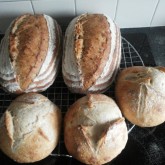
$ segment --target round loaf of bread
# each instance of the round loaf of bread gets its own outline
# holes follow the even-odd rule
[[[110,98],[102,94],[90,94],[84,97],[83,97],[78,100],[70,107],[65,116],[64,123],[64,141],[67,149],[70,154],[75,158],[80,161],[86,164],[99,165],[103,164],[110,161],[118,155],[125,147],[128,137],[127,129],[125,121],[122,116],[121,112],[115,102]]]
[[[113,81],[118,70],[121,58],[121,38],[120,31],[116,24],[108,17],[103,14],[84,14],[79,16],[72,20],[67,29],[65,34],[64,47],[64,53],[62,65],[62,71],[64,80],[66,84],[71,91],[75,93],[101,93],[105,91],[110,85]]]
[[[115,93],[118,104],[124,116],[131,122],[136,125],[143,127],[149,127],[156,126],[164,122],[165,120],[165,68],[163,67],[148,67],[137,66],[128,68],[122,70],[117,79]]]
[[[20,96],[14,100],[3,115],[0,120],[0,149],[8,156],[15,161],[22,163],[29,163],[33,162],[38,161],[46,157],[53,151],[57,144],[59,140],[60,129],[61,125],[61,112],[59,108],[47,98],[41,94],[33,93],[29,93]]]
[[[34,15],[26,14],[17,18],[12,22],[0,44],[0,83],[3,88],[7,91],[13,93],[22,93],[42,91],[46,90],[54,81],[56,77],[59,66],[59,62],[62,56],[60,55],[61,39],[61,30],[57,22],[49,16],[45,15]]]

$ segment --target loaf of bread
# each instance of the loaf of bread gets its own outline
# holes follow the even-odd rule
[[[65,116],[64,121],[64,140],[66,147],[68,151],[73,157],[82,162],[86,164],[99,165],[103,164],[110,161],[118,155],[125,147],[127,140],[128,136],[126,124],[124,119],[116,103],[110,98],[102,94],[89,94],[83,97],[78,100],[70,107]]]
[[[115,93],[118,104],[124,116],[131,122],[136,125],[143,127],[149,127],[156,126],[164,122],[165,120],[165,68],[163,67],[148,67],[137,66],[128,68],[122,70],[117,79]]]
[[[67,29],[65,34],[64,45],[62,68],[63,77],[66,84],[71,91],[75,93],[97,93],[104,92],[110,85],[114,79],[119,67],[121,56],[121,41],[120,30],[112,20],[108,17],[103,14],[84,14],[79,16],[72,20]]]
[[[3,115],[0,120],[0,149],[8,156],[12,159],[20,163],[29,163],[33,162],[38,161],[46,157],[53,151],[56,146],[58,142],[59,138],[61,123],[61,112],[59,108],[55,105],[46,97],[40,94],[32,93],[27,93],[29,94],[24,94],[15,99],[7,109]]]
[[[60,55],[61,37],[61,30],[59,26],[56,21],[49,16],[45,15],[34,15],[26,14],[17,18],[12,22],[10,26],[6,32],[4,37],[0,45],[0,83],[3,88],[7,91],[13,93],[25,93],[30,92],[43,91],[47,89],[54,81],[57,74],[60,59],[62,56]]]

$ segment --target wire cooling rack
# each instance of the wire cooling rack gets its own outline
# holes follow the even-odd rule
[[[81,97],[82,97],[82,95],[74,94],[69,91],[67,87],[64,83],[61,72],[59,74],[55,81],[53,85],[44,92],[41,93],[46,96],[53,102],[60,107],[63,116],[63,118],[69,106],[75,102],[75,101]],[[144,66],[144,64],[140,56],[133,46],[124,38],[122,38],[122,57],[120,67],[120,69],[126,68],[132,66]],[[11,102],[11,101],[16,97],[12,95],[5,92],[0,88],[0,117],[7,108]],[[55,150],[52,152],[51,156],[56,156],[56,157],[60,156],[71,157],[68,153],[65,147],[64,142],[63,135],[63,131],[62,131],[59,143]],[[114,82],[109,89],[104,94],[113,98],[114,98]],[[127,124],[128,130],[131,130],[133,128],[133,124],[132,126],[127,120]]]

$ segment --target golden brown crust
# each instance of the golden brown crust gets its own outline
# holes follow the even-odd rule
[[[165,72],[165,67],[161,66],[159,66],[155,67],[155,68],[161,71]]]
[[[95,88],[97,88],[97,90],[90,91],[89,89],[82,88],[79,86],[78,88],[72,87],[68,87],[70,91],[74,92],[75,93],[81,93],[85,94],[92,93],[102,93],[106,91],[109,87],[109,85],[111,85],[114,80],[119,69],[119,67],[121,59],[121,44],[120,29],[117,27],[116,26],[117,30],[116,41],[116,45],[113,56],[112,55],[112,60],[111,64],[112,63],[108,69],[108,71],[107,75],[111,75],[111,77],[109,77],[109,80],[103,83],[96,85],[96,81],[98,81],[99,77],[97,79],[94,84]],[[71,79],[66,79],[68,78],[63,76],[64,80],[66,84],[72,84],[72,80]],[[68,77],[70,78],[72,76]],[[102,87],[105,86],[104,88]],[[112,72],[113,70],[113,74]],[[106,76],[105,78],[107,78]]]
[[[64,140],[66,147],[68,151],[73,157],[86,164],[100,165],[110,161],[119,154],[124,147],[126,143],[127,139],[127,130],[124,118],[122,118],[121,113],[114,101],[104,95],[100,94],[90,94],[85,96],[75,102],[68,110],[64,119]]]
[[[85,90],[92,86],[98,78],[102,72],[108,59],[110,51],[111,34],[110,33],[110,26],[105,16],[101,14],[85,14],[87,15],[82,15],[77,21],[75,25],[75,40],[74,45],[75,49],[75,53],[78,64],[82,71],[83,82],[83,86],[84,90]]]
[[[13,23],[10,35],[10,48],[9,46],[11,60],[15,69],[18,81],[22,90],[25,90],[36,76],[38,74],[42,64],[46,56],[48,47],[48,43],[49,37],[47,24],[45,18],[41,15],[31,15],[27,14],[19,17]]]
[[[165,68],[161,67],[162,68],[154,68],[150,67],[136,66],[137,67],[132,67],[124,69],[118,76],[116,84],[115,93],[116,98],[119,106],[124,116],[132,123],[142,127],[150,127],[158,125],[165,121],[165,111],[164,113],[165,104],[164,102],[165,96],[163,91],[165,91],[163,84],[165,80],[165,73],[164,75]],[[161,73],[160,70],[164,72]]]

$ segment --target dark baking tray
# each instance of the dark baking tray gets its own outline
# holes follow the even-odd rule
[[[159,126],[151,128],[140,128],[136,126],[133,129],[133,125],[126,120],[127,124],[128,130],[130,130],[129,134],[129,138],[127,144],[125,148],[120,155],[117,156],[114,160],[106,164],[111,165],[126,165],[124,164],[131,165],[161,165],[165,164],[165,125],[163,124]],[[53,102],[60,107],[64,118],[64,116],[69,106],[75,102],[79,98],[83,96],[83,95],[74,94],[69,91],[64,83],[61,72],[60,71],[53,85],[44,92],[41,93],[46,96]],[[57,146],[50,156],[43,160],[36,163],[31,163],[38,165],[51,165],[55,164],[74,165],[80,165],[83,164],[77,161],[69,155],[65,147],[63,139],[63,132],[62,130],[60,140]],[[138,53],[134,48],[126,39],[122,38],[122,58],[120,66],[121,69],[132,66],[144,65],[143,61]],[[0,88],[0,116],[5,111],[11,102],[16,96],[9,94],[5,92]],[[17,164],[2,153],[0,151],[0,164]],[[111,97],[115,99],[114,94],[114,88],[115,82],[110,87],[104,94]]]

